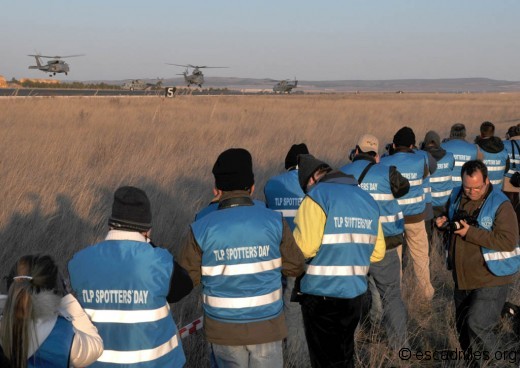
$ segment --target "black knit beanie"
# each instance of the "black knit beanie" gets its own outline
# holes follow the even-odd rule
[[[254,177],[252,165],[252,159],[251,155],[247,150],[240,148],[233,148],[225,151],[220,154],[215,163],[212,172],[215,178],[215,187],[223,191],[244,190],[251,188],[254,183]]]
[[[326,163],[317,159],[311,154],[302,154],[298,156],[298,178],[300,186],[306,194],[307,185],[309,180],[314,173],[320,169],[326,169],[331,170],[330,166]]]
[[[152,218],[150,202],[145,192],[138,188],[130,186],[125,186],[118,188],[114,194],[114,201],[112,207],[112,214],[108,221],[108,225],[116,229],[122,230],[144,232],[148,231],[152,226]]]
[[[397,131],[393,138],[393,143],[394,143],[396,147],[409,147],[413,145],[415,145],[416,142],[415,135],[412,129],[408,127],[404,127]]]
[[[298,162],[297,159],[298,155],[303,154],[309,154],[309,153],[308,149],[305,143],[299,143],[301,144],[296,144],[292,145],[292,146],[288,152],[285,159],[285,169],[289,169],[289,168],[297,166]]]

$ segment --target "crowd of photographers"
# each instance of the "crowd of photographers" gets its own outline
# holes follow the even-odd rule
[[[285,316],[303,324],[312,367],[354,367],[354,333],[360,324],[382,321],[391,350],[415,349],[407,333],[407,312],[401,293],[403,256],[413,268],[417,283],[412,286],[426,312],[437,292],[430,279],[430,258],[433,232],[443,234],[447,266],[452,271],[454,284],[455,322],[462,351],[493,351],[501,347],[494,331],[504,310],[515,308],[506,302],[520,267],[518,212],[520,185],[520,126],[511,126],[504,141],[496,137],[493,123],[483,122],[474,143],[467,141],[465,125],[453,124],[448,138],[441,142],[439,134],[430,130],[419,145],[411,127],[400,128],[381,157],[378,138],[368,133],[360,137],[350,155],[351,162],[337,170],[310,154],[305,144],[293,145],[285,158],[285,172],[270,179],[264,188],[265,202],[251,199],[255,189],[252,156],[244,149],[227,149],[217,159],[212,170],[215,178],[214,200],[197,214],[177,262],[168,251],[151,243],[152,216],[148,194],[136,187],[121,187],[115,192],[106,240],[77,252],[68,264],[70,282],[62,277],[50,257],[21,257],[8,276],[9,291],[0,325],[1,364],[13,367],[75,366],[112,367],[182,367],[185,363],[181,340],[170,314],[170,305],[189,294],[195,285],[202,284],[205,335],[210,347],[211,367],[283,367],[283,340],[289,345],[296,337],[295,324],[286,324]],[[467,364],[478,367],[489,363],[475,358]]]

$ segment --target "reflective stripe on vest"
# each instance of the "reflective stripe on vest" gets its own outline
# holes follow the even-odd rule
[[[520,268],[520,248],[518,243],[513,251],[497,251],[482,246],[480,247],[483,257],[490,272],[497,276],[505,276],[515,274]],[[480,228],[490,231],[492,228],[498,208],[509,199],[498,189],[493,189],[482,206],[477,219]],[[450,198],[449,217],[452,218],[460,203],[460,195],[461,187],[454,188]]]
[[[98,310],[85,308],[85,311],[93,322],[106,323],[128,323],[130,324],[135,323],[152,322],[157,321],[170,315],[170,308],[168,303],[164,306],[153,310]]]
[[[104,350],[100,358],[98,358],[97,362],[120,364],[133,364],[153,361],[173,351],[179,344],[177,335],[174,335],[171,339],[156,348],[143,350],[129,351]]]
[[[331,276],[365,276],[368,272],[370,266],[321,266],[309,265],[307,269],[306,273],[310,275]]]
[[[446,191],[440,192],[436,192],[432,193],[432,197],[436,198],[440,197],[444,197],[448,196],[449,197],[452,191],[451,189]]]
[[[239,264],[235,265],[201,266],[202,271],[202,275],[207,276],[215,276],[224,275],[228,276],[233,275],[250,274],[267,271],[273,270],[282,266],[282,261],[281,258],[279,258],[262,262]]]
[[[306,273],[301,282],[302,293],[341,298],[352,298],[362,294],[367,290],[366,276],[370,263],[370,257],[373,251],[378,231],[379,210],[378,205],[369,194],[357,186],[325,181],[321,181],[312,188],[307,195],[323,209],[326,209],[326,220],[322,243],[316,255],[311,261]]]
[[[204,311],[209,318],[228,323],[245,323],[273,319],[283,311],[283,301],[281,297],[281,270],[282,262],[280,248],[283,227],[281,214],[270,209],[256,206],[238,206],[218,210],[193,223],[191,227],[195,239],[202,251],[202,275]]]
[[[271,304],[280,300],[282,296],[282,290],[281,288],[268,294],[251,297],[234,298],[216,297],[203,294],[203,302],[211,307],[233,309],[258,307],[266,305]]]

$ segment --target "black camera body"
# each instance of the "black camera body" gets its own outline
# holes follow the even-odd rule
[[[447,221],[439,228],[442,230],[447,230],[453,232],[462,229],[463,227],[460,221],[463,220],[470,226],[478,226],[478,221],[476,216],[470,215],[467,211],[463,210],[458,210],[454,215],[451,221]]]

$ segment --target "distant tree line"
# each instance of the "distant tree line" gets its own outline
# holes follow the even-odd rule
[[[102,82],[103,83],[94,83],[72,82],[68,82],[50,83],[27,80],[24,80],[22,83],[14,78],[11,79],[10,83],[19,85],[25,88],[43,88],[66,89],[119,89],[122,87],[118,85],[113,85]]]

